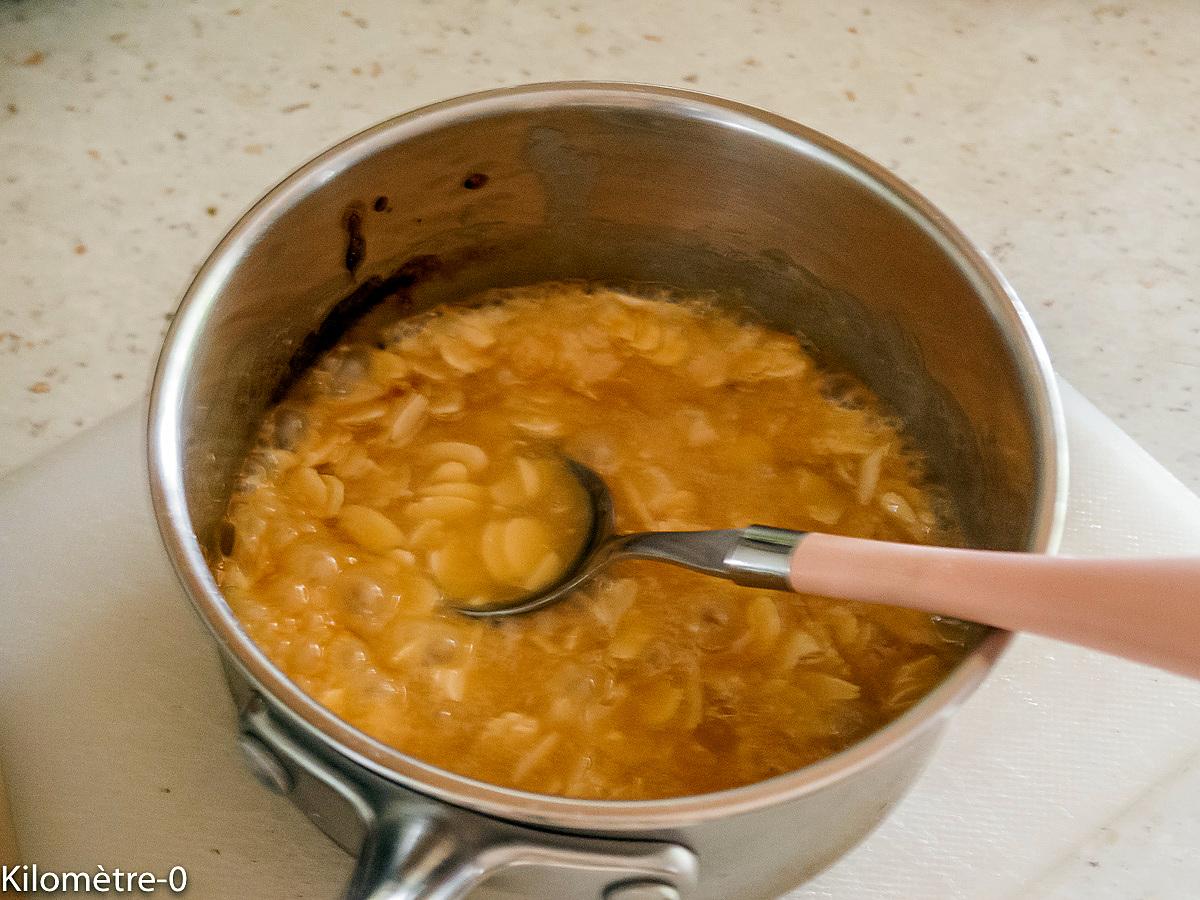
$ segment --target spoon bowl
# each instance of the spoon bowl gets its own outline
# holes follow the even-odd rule
[[[524,595],[497,602],[453,606],[456,611],[474,618],[491,618],[526,613],[548,606],[562,599],[591,579],[612,560],[614,553],[620,552],[620,538],[614,534],[614,514],[611,494],[600,475],[576,460],[564,456],[563,461],[566,468],[584,489],[591,513],[588,533],[576,558],[559,579],[548,586]]]

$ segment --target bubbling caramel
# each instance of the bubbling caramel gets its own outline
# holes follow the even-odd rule
[[[368,734],[428,762],[495,784],[582,798],[643,799],[702,793],[760,781],[837,752],[898,715],[934,686],[966,653],[975,632],[914,611],[750,589],[659,564],[624,561],[553,608],[509,619],[476,622],[451,611],[448,598],[504,599],[552,582],[574,561],[588,532],[590,510],[559,459],[571,455],[598,471],[612,490],[618,531],[742,527],[753,523],[919,543],[955,543],[916,455],[862,385],[819,371],[794,337],[743,321],[705,302],[644,298],[578,284],[549,284],[494,292],[384,328],[358,328],[302,379],[268,419],[227,512],[233,540],[214,565],[217,581],[249,634],[288,676],[325,706]]]

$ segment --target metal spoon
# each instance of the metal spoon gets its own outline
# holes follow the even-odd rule
[[[570,458],[565,463],[586,490],[593,508],[592,529],[575,563],[559,581],[535,593],[487,606],[458,607],[464,615],[480,618],[514,615],[540,609],[561,600],[618,559],[657,560],[756,587],[904,606],[1015,631],[1030,631],[1200,678],[1200,558],[1077,559],[1025,553],[918,546],[755,525],[745,529],[614,534],[612,497],[599,474]]]
[[[568,458],[563,461],[587,492],[593,515],[589,535],[575,562],[560,580],[534,593],[488,605],[456,607],[459,612],[477,618],[505,616],[529,612],[558,602],[596,575],[603,568],[620,559],[646,559],[674,564],[748,585],[779,588],[780,571],[785,574],[788,554],[804,533],[756,526],[747,529],[683,532],[647,532],[615,534],[612,496],[600,475],[578,461]],[[760,544],[774,548],[773,540],[781,542],[773,552],[755,552]]]

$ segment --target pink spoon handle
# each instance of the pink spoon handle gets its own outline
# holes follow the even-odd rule
[[[1089,647],[1200,679],[1200,559],[1165,558],[1094,560],[1021,553],[953,549],[900,544],[813,533],[802,538],[790,557],[790,586],[798,592],[903,606],[987,624],[1008,630],[1030,632]]]

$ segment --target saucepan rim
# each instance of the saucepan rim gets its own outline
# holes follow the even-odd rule
[[[599,801],[541,795],[488,784],[432,766],[369,737],[320,705],[285,676],[243,631],[215,583],[190,521],[183,485],[182,404],[200,333],[225,281],[265,228],[294,204],[337,174],[397,143],[475,118],[515,111],[576,107],[652,109],[669,114],[714,120],[723,126],[746,130],[833,167],[873,191],[934,240],[972,282],[979,300],[988,306],[1016,358],[1044,449],[1029,551],[1055,552],[1061,535],[1066,501],[1066,443],[1063,413],[1048,355],[1018,297],[989,260],[930,202],[879,165],[828,136],[758,108],[696,92],[630,83],[556,82],[491,90],[435,103],[382,122],[334,146],[293,172],[255,204],[221,240],[190,284],[167,333],[153,382],[148,427],[149,476],[154,510],[168,555],[191,601],[225,653],[278,713],[357,763],[395,783],[453,804],[508,819],[550,826],[611,832],[674,829],[783,803],[850,776],[911,741],[953,713],[987,675],[1012,638],[1008,632],[993,631],[933,691],[898,718],[839,753],[792,772],[722,792],[653,800]]]

